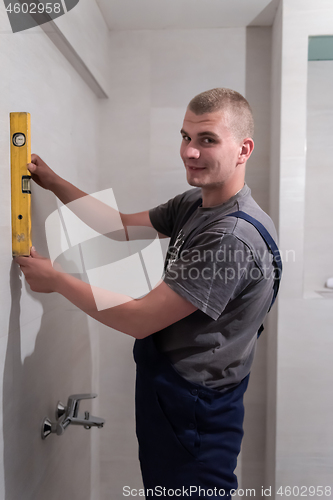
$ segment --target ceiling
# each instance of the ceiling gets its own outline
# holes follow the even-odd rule
[[[272,25],[278,5],[279,0],[96,0],[110,30],[151,30],[174,29],[201,29],[235,27],[256,26],[267,26]]]

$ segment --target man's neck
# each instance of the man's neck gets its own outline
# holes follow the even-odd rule
[[[234,196],[239,193],[244,186],[244,180],[241,184],[237,184],[239,185],[232,186],[227,189],[224,187],[221,189],[212,189],[201,187],[202,194],[202,201],[203,199],[202,206],[204,208],[208,208],[223,204],[224,203]]]

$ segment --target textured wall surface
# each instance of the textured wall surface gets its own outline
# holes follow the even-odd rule
[[[276,486],[331,486],[332,472],[332,444],[333,440],[331,384],[332,374],[332,330],[333,312],[331,299],[317,296],[313,298],[304,295],[304,278],[306,272],[309,239],[314,235],[305,234],[311,220],[306,218],[310,192],[315,185],[306,187],[306,154],[307,132],[306,125],[307,113],[308,37],[312,35],[324,35],[333,34],[333,6],[329,0],[288,0],[283,2],[282,24],[281,93],[280,192],[279,198],[280,242],[284,257],[288,250],[293,250],[295,257],[285,258],[284,275],[279,302],[278,321],[276,443]],[[327,239],[323,251],[315,247],[312,257],[325,260]],[[311,192],[318,210],[324,201],[320,193]],[[321,109],[320,123],[324,122],[329,105]],[[331,185],[333,177],[324,175],[327,183]],[[327,230],[316,227],[322,237]],[[325,215],[319,221],[328,220]],[[311,173],[307,178],[311,184]],[[312,138],[308,137],[309,145]]]
[[[59,174],[88,192],[94,192],[98,176],[91,174],[93,165],[98,162],[99,112],[100,106],[98,100],[73,68],[39,27],[25,32],[12,34],[3,4],[0,10],[0,63],[2,76],[0,82],[0,166],[2,180],[0,238],[1,266],[0,295],[1,299],[0,368],[2,379],[2,430],[0,441],[1,456],[0,479],[0,497],[6,500],[58,500],[65,491],[64,498],[88,500],[99,497],[99,456],[98,439],[100,431],[93,429],[89,432],[80,427],[68,428],[62,437],[51,435],[46,441],[42,441],[40,435],[42,420],[46,415],[53,420],[57,401],[67,402],[68,396],[73,393],[98,392],[98,331],[95,323],[64,299],[56,294],[38,294],[31,291],[17,265],[12,262],[11,245],[10,158],[9,112],[26,111],[31,112],[32,134],[32,151],[38,154]],[[58,208],[54,196],[36,185],[32,185],[32,241],[38,252],[47,257],[47,248],[44,223],[48,215]],[[91,22],[89,27],[92,33],[101,33],[105,25]],[[82,410],[91,408],[98,413],[98,403],[82,402]],[[84,18],[85,1],[77,7]],[[79,35],[75,41],[79,46]]]
[[[333,222],[332,218],[333,206],[332,188],[333,184],[333,147],[330,138],[333,127],[333,98],[331,90],[333,83],[333,60],[327,61],[309,61],[308,65],[307,124],[306,190],[305,229],[304,293],[306,297],[320,298],[320,294],[326,294],[327,298],[333,297],[333,293],[323,286],[327,279],[333,276],[332,249],[333,245]]]

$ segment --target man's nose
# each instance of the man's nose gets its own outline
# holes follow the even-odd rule
[[[200,153],[199,149],[196,148],[190,145],[186,148],[186,149],[185,153],[186,157],[190,159],[190,158],[197,159],[200,157]]]

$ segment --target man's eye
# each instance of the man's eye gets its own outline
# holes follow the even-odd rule
[[[209,144],[214,143],[214,140],[210,138],[206,137],[208,138],[204,138],[203,141],[205,144]]]
[[[182,137],[184,141],[190,141],[190,138],[188,136],[184,136],[184,134]]]

